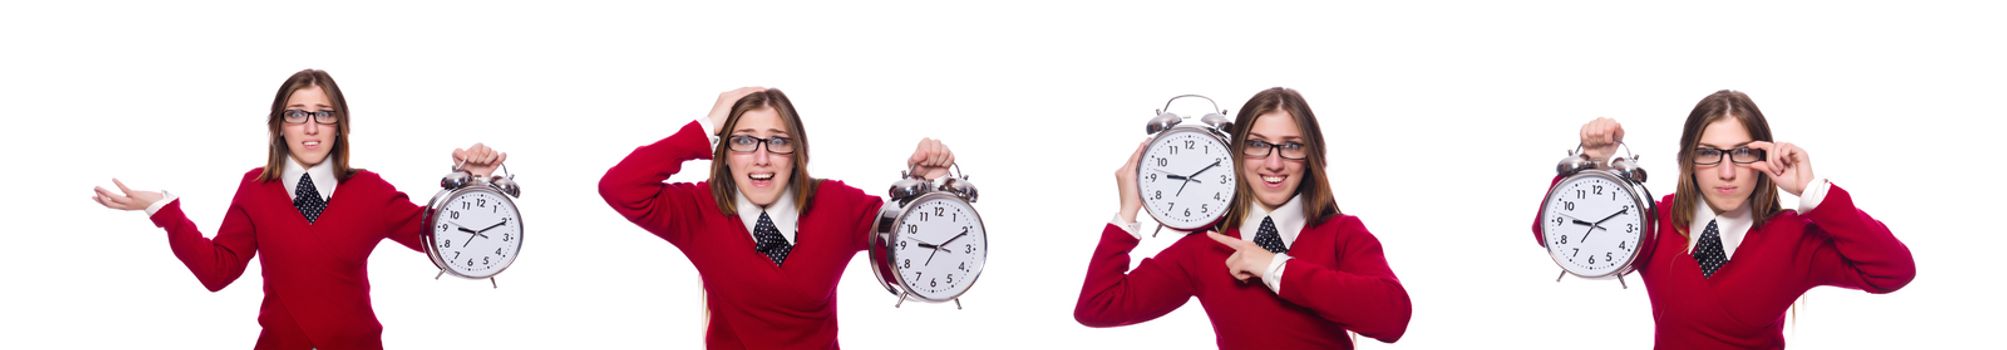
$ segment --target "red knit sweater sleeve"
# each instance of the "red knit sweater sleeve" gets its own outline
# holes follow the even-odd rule
[[[1884,224],[1855,207],[1848,192],[1835,185],[1829,189],[1820,205],[1802,216],[1811,222],[1807,227],[1807,241],[1815,247],[1799,250],[1804,253],[1799,259],[1808,262],[1810,283],[1859,289],[1872,293],[1888,293],[1900,289],[1913,280],[1917,271],[1911,252]]]
[[[1338,263],[1334,266],[1303,259],[1290,259],[1285,264],[1279,296],[1286,301],[1308,308],[1324,319],[1337,323],[1362,335],[1390,343],[1397,341],[1404,333],[1411,318],[1412,308],[1409,296],[1387,263],[1381,245],[1356,217],[1340,216],[1336,219],[1340,236],[1336,247]]]
[[[1547,203],[1542,202],[1540,207],[1536,207],[1536,214],[1531,227],[1536,244],[1545,247],[1543,229],[1541,223],[1541,211]],[[1549,191],[1564,178],[1557,175],[1550,182]]]
[[[1075,317],[1078,322],[1089,327],[1110,327],[1134,324],[1158,318],[1178,308],[1191,299],[1195,292],[1191,283],[1193,279],[1185,268],[1177,245],[1158,254],[1158,259],[1146,258],[1131,272],[1129,253],[1141,242],[1129,233],[1110,223],[1104,229],[1100,243],[1091,257],[1085,281],[1075,308]]]
[[[180,208],[182,202],[178,199],[167,205],[150,217],[155,225],[166,230],[171,250],[209,291],[219,291],[241,276],[251,258],[255,256],[258,246],[250,216],[243,206],[259,183],[256,177],[263,170],[254,170],[246,174],[235,195],[216,236],[212,239],[205,236],[186,216]]]
[[[685,183],[665,184],[664,180],[679,172],[685,161],[710,158],[709,142],[700,125],[693,121],[669,137],[638,148],[608,171],[601,180],[599,186],[600,193],[608,205],[635,224],[680,247],[693,230],[688,215],[696,215],[703,201],[711,200],[698,184]]]
[[[389,239],[416,251],[423,252],[427,249],[420,238],[426,229],[426,208],[412,202],[406,194],[400,191],[373,172],[360,171],[349,181],[359,185],[381,188],[381,191],[368,191],[372,193],[387,193],[379,199],[375,207],[382,209],[380,232],[384,232]]]

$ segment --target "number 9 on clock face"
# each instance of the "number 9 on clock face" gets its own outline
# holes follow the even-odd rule
[[[1144,205],[1151,216],[1166,227],[1189,231],[1214,222],[1224,214],[1235,193],[1236,170],[1231,151],[1222,139],[1200,128],[1178,127],[1162,133],[1152,140],[1144,151],[1138,167],[1137,182]]]
[[[1650,209],[1627,188],[1628,184],[1604,172],[1587,172],[1564,179],[1551,189],[1543,206],[1540,224],[1543,232],[1543,243],[1556,263],[1570,273],[1589,278],[1612,276],[1628,272],[1640,249],[1639,245],[1648,231]]]

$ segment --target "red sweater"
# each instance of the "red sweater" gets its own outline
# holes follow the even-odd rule
[[[181,210],[178,200],[165,206],[150,218],[156,225],[166,230],[172,251],[210,291],[220,290],[241,276],[251,258],[261,253],[265,295],[258,320],[263,329],[256,345],[258,349],[381,349],[381,327],[371,308],[366,261],[381,240],[390,238],[414,250],[424,251],[419,237],[424,228],[424,210],[374,173],[360,170],[339,184],[316,223],[309,224],[293,204],[281,181],[257,181],[262,169],[247,171],[214,238],[206,238]]]
[[[1881,294],[1898,290],[1915,278],[1915,266],[1910,251],[1880,222],[1855,207],[1849,193],[1834,184],[1819,205],[1805,214],[1787,209],[1771,216],[1763,225],[1751,228],[1732,258],[1713,275],[1719,278],[1703,278],[1695,258],[1687,252],[1686,241],[1676,230],[1670,215],[1674,196],[1664,196],[1657,206],[1657,242],[1649,239],[1640,244],[1649,247],[1634,263],[1646,286],[1652,305],[1655,328],[1655,347],[1661,349],[1782,349],[1786,309],[1811,287],[1823,285],[1843,287]],[[1538,218],[1532,226],[1536,242],[1543,242]]]
[[[630,221],[679,248],[697,269],[708,294],[707,306],[711,313],[705,342],[711,349],[837,349],[836,286],[849,261],[867,246],[871,221],[883,200],[836,181],[822,181],[810,204],[801,209],[795,244],[782,267],[755,251],[756,244],[740,217],[725,214],[717,204],[707,182],[664,184],[665,179],[678,172],[685,161],[711,158],[710,144],[701,127],[694,121],[666,139],[639,148],[609,170],[600,183],[600,193],[609,205]]]
[[[1075,311],[1076,321],[1091,327],[1112,327],[1139,323],[1165,315],[1196,296],[1212,323],[1220,349],[1351,349],[1348,330],[1385,342],[1394,342],[1404,334],[1412,312],[1408,295],[1385,261],[1381,245],[1356,217],[1340,215],[1304,228],[1291,245],[1279,295],[1258,281],[1239,282],[1228,271],[1224,261],[1233,251],[1202,234],[1189,234],[1130,271],[1129,254],[1140,242],[1133,235],[1111,224],[1105,227],[1100,244],[1093,255]],[[1240,238],[1237,227],[1223,234]]]

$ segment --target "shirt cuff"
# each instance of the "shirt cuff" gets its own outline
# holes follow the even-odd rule
[[[1136,222],[1127,222],[1123,221],[1119,213],[1112,216],[1111,219],[1110,224],[1122,229],[1136,239],[1140,240],[1143,238],[1140,234],[1140,224]]]
[[[1823,200],[1831,185],[1827,178],[1821,177],[1815,177],[1808,185],[1800,196],[1798,212],[1802,214],[1809,212],[1818,206]]]
[[[1282,275],[1287,261],[1293,258],[1285,253],[1277,253],[1268,266],[1266,272],[1263,276],[1263,283],[1272,291],[1279,295],[1282,281]]]
[[[146,214],[150,217],[167,205],[178,199],[178,196],[162,190],[163,195],[162,199],[158,200],[145,209]]]
[[[706,134],[707,138],[714,146],[719,139],[718,135],[712,134],[713,130],[716,130],[712,124],[708,120],[708,118],[698,118],[696,121]]]

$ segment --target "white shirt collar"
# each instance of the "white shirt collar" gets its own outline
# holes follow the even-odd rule
[[[795,205],[791,189],[782,189],[782,194],[773,204],[763,208],[753,203],[741,192],[736,194],[736,212],[743,222],[749,233],[754,232],[761,213],[766,213],[777,229],[781,232],[784,239],[791,245],[796,242],[797,221],[799,213]],[[756,236],[753,241],[759,242]]]
[[[319,164],[307,168],[289,155],[282,171],[282,179],[285,185],[285,189],[290,198],[296,199],[300,196],[296,192],[302,173],[312,178],[316,189],[323,200],[330,200],[336,186],[337,182],[331,161],[324,160]]]
[[[1694,217],[1690,224],[1688,237],[1687,252],[1691,254],[1710,221],[1716,221],[1717,229],[1723,248],[1728,259],[1733,260],[1733,256],[1753,225],[1753,217],[1751,209],[1747,204],[1733,211],[1718,214],[1707,204],[1705,200],[1697,201]]]
[[[1295,196],[1272,212],[1263,208],[1259,203],[1251,203],[1249,214],[1245,217],[1239,230],[1242,239],[1252,241],[1264,218],[1272,218],[1285,248],[1293,245],[1293,241],[1303,229],[1306,223],[1301,206],[1300,196]]]

